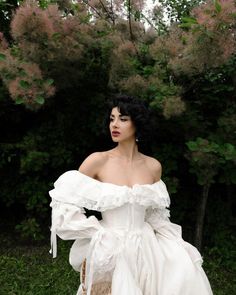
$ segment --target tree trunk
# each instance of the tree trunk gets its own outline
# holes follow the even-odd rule
[[[207,184],[203,186],[203,189],[201,198],[197,211],[197,215],[195,233],[195,246],[199,249],[197,250],[201,251],[202,243],[203,227],[207,201],[209,193],[210,184]]]

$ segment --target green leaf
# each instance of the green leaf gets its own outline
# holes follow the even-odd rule
[[[214,2],[215,8],[218,13],[221,12],[222,8],[218,0],[214,0]]]
[[[24,101],[22,97],[18,97],[15,102],[17,105],[20,104],[22,104]]]
[[[36,101],[37,103],[42,105],[42,103],[43,105],[45,101],[44,97],[43,97],[39,95],[36,97]]]
[[[138,10],[134,12],[134,17],[137,22],[137,20],[140,21],[141,17],[141,12]]]
[[[197,24],[197,20],[193,17],[182,17],[181,21],[183,22],[178,26],[181,28],[186,28],[188,29],[192,27],[192,25]]]
[[[6,59],[6,55],[2,53],[0,53],[0,61],[2,61]]]
[[[10,48],[11,55],[16,57],[19,56],[20,52],[20,51],[19,47],[12,45],[14,46]]]
[[[52,33],[52,38],[53,40],[57,40],[61,37],[61,33],[57,32],[56,31],[53,35]]]
[[[27,76],[26,72],[24,72],[26,71],[20,68],[17,69],[19,70],[18,75],[19,77],[23,77]]]
[[[55,82],[54,81],[53,79],[47,79],[46,82],[46,84],[50,86],[51,85]]]
[[[30,87],[30,83],[28,81],[24,80],[20,80],[19,83],[20,87],[24,89],[28,89]]]
[[[49,1],[45,0],[41,0],[40,2],[39,0],[39,4],[42,9],[46,9],[48,7]]]
[[[197,150],[197,146],[196,142],[192,141],[187,142],[186,144],[190,151],[196,151]]]
[[[182,17],[182,22],[185,23],[193,24],[197,24],[197,22],[196,18],[192,17]]]
[[[184,28],[191,28],[192,24],[190,23],[183,23],[181,24],[177,27]]]

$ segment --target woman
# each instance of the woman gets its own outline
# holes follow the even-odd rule
[[[54,184],[55,188],[49,192],[51,197],[52,216],[51,239],[53,256],[56,257],[56,235],[63,239],[70,239],[75,240],[70,252],[70,263],[76,271],[80,271],[83,266],[85,273],[85,279],[80,286],[77,294],[148,295],[211,295],[212,291],[207,278],[201,266],[203,260],[197,249],[182,239],[181,232],[181,227],[170,222],[168,208],[170,204],[169,196],[164,183],[161,179],[161,164],[155,159],[142,154],[138,149],[138,142],[142,137],[142,133],[147,116],[147,110],[143,104],[135,98],[125,96],[121,96],[114,99],[109,112],[110,118],[109,126],[112,139],[118,145],[110,150],[91,154],[79,167],[79,171],[75,170],[65,172]],[[100,211],[103,219],[99,222],[93,215],[86,219],[84,208]]]

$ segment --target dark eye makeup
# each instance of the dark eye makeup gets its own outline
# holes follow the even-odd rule
[[[119,116],[121,121],[128,121],[129,120],[129,116],[127,115],[121,115]],[[110,121],[113,121],[114,119],[114,117],[110,117]]]

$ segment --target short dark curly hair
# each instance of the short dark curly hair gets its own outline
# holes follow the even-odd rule
[[[146,103],[143,101],[135,97],[126,95],[127,94],[116,94],[111,97],[107,102],[108,108],[108,112],[106,120],[106,126],[108,126],[110,121],[110,116],[111,112],[114,107],[118,107],[119,112],[123,115],[125,115],[130,116],[136,128],[136,138],[138,139],[138,143],[141,142],[147,141],[148,137],[150,112],[148,107]]]

